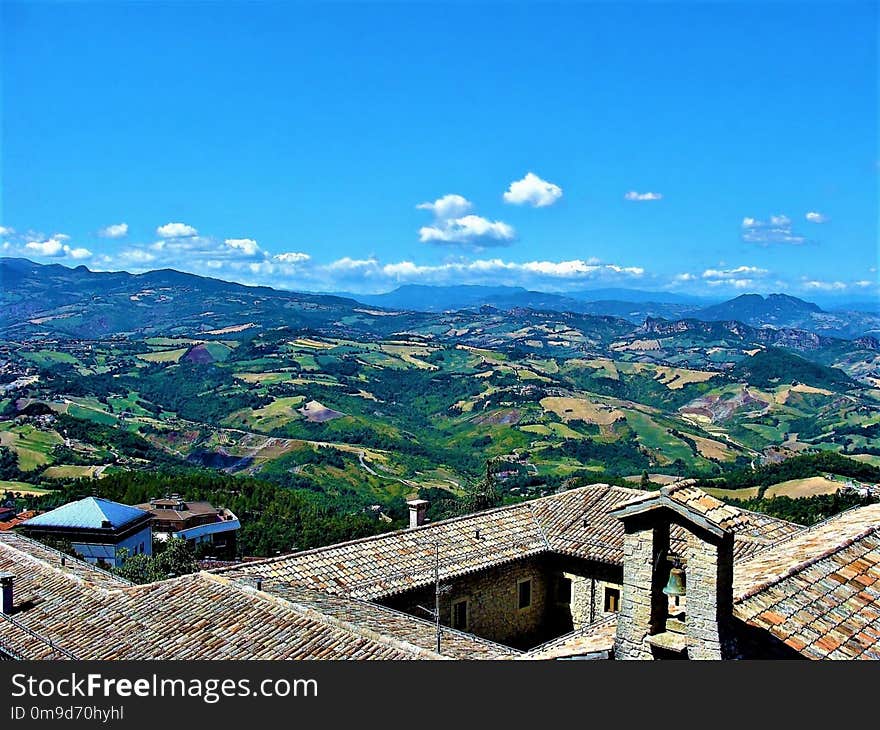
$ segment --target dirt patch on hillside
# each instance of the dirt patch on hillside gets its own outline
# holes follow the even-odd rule
[[[471,419],[473,424],[486,425],[516,425],[521,419],[522,415],[520,411],[516,409],[503,409],[479,415]]]
[[[321,423],[345,416],[346,414],[326,407],[318,401],[313,400],[308,402],[296,410],[310,422]]]
[[[202,343],[191,348],[182,359],[197,364],[209,364],[214,362],[214,358],[209,351]]]

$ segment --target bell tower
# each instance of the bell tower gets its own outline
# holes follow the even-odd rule
[[[692,487],[672,485],[623,505],[612,512],[624,524],[624,577],[615,644],[615,659],[685,658],[696,659],[720,659],[735,655],[736,649],[732,630],[733,532],[744,518],[739,511]]]

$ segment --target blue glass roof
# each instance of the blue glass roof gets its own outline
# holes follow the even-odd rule
[[[65,505],[25,521],[23,526],[76,528],[85,529],[102,529],[104,521],[108,521],[113,528],[120,528],[150,513],[143,510],[102,498],[88,497]]]

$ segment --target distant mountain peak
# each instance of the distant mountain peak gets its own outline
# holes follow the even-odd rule
[[[824,312],[818,305],[787,294],[775,293],[765,296],[754,293],[740,295],[728,301],[698,310],[691,316],[706,321],[715,321],[736,320],[753,325],[767,324],[775,326],[800,326],[804,319],[810,319],[813,314],[819,314]]]

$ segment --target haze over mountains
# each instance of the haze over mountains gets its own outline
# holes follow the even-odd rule
[[[385,294],[371,295],[344,294],[361,302],[377,306],[427,312],[450,311],[469,307],[490,306],[504,310],[516,308],[570,312],[619,317],[638,324],[649,318],[678,319],[694,319],[704,321],[738,321],[755,327],[768,326],[803,329],[831,336],[858,337],[877,328],[878,318],[870,312],[827,312],[814,303],[784,294],[744,294],[727,301],[716,302],[685,294],[624,289],[599,289],[567,292],[563,294],[532,291],[519,287],[405,285]]]
[[[263,326],[278,326],[293,322],[300,326],[332,320],[342,323],[345,317],[358,317],[359,304],[384,310],[426,314],[487,307],[502,311],[527,310],[611,317],[641,326],[646,320],[740,322],[748,326],[797,329],[829,337],[851,339],[880,332],[880,316],[874,312],[826,311],[816,304],[784,294],[744,294],[724,302],[712,302],[683,294],[623,289],[601,289],[561,293],[547,293],[507,286],[442,286],[404,285],[389,293],[374,295],[309,294],[248,286],[166,269],[136,274],[124,272],[93,272],[82,265],[73,269],[59,265],[40,265],[24,259],[4,258],[0,260],[0,328],[10,333],[36,328],[97,336],[165,326],[172,320],[178,328],[189,324],[221,327],[243,318]]]

